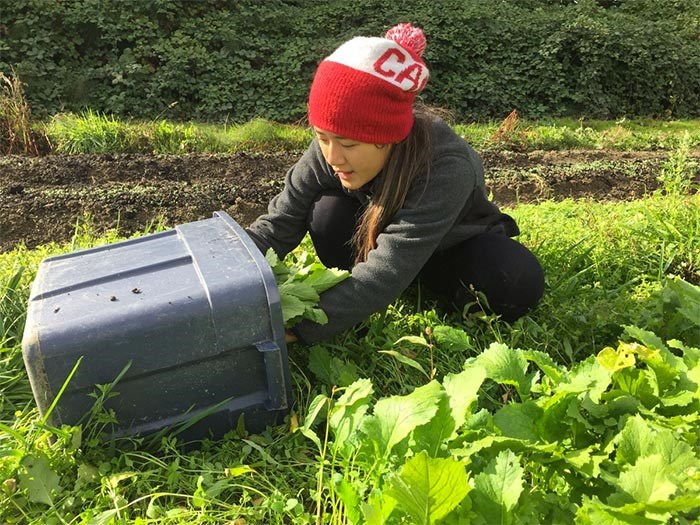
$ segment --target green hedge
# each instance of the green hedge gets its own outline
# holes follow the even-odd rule
[[[0,71],[8,74],[14,69],[26,85],[26,94],[36,116],[42,117],[64,111],[92,110],[121,116],[243,122],[256,116],[291,123],[304,117],[308,86],[318,61],[351,35],[380,35],[395,22],[410,21],[423,27],[429,40],[425,57],[433,75],[424,96],[426,102],[450,109],[462,121],[502,118],[515,108],[525,118],[572,116],[607,119],[623,116],[698,117],[700,109],[700,0],[405,0],[401,1],[345,0],[12,0],[3,2],[0,29]]]

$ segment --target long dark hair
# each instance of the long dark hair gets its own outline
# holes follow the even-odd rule
[[[375,181],[371,201],[363,213],[352,240],[356,263],[365,261],[370,251],[376,247],[376,241],[378,236],[390,222],[403,205],[410,186],[417,177],[425,175],[427,182],[432,154],[431,127],[436,115],[426,107],[419,106],[414,109],[414,123],[411,131],[406,139],[394,145],[386,164]]]

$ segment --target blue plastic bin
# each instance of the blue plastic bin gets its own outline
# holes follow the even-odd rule
[[[248,431],[255,432],[280,421],[290,408],[290,377],[279,293],[270,267],[246,232],[225,212],[216,212],[211,219],[184,224],[164,232],[45,259],[40,265],[31,292],[22,348],[34,396],[42,416],[47,412],[79,359],[80,363],[50,415],[51,424],[77,424],[92,408],[97,385],[113,383],[124,369],[128,370],[113,389],[118,395],[108,400],[104,408],[114,410],[118,422],[112,430],[114,435],[148,434],[201,417],[186,433],[188,439],[219,437],[236,426],[242,414]]]

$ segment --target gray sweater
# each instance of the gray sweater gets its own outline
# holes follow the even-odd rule
[[[349,328],[391,304],[412,282],[432,254],[486,231],[497,232],[512,236],[519,233],[513,220],[501,212],[486,196],[482,163],[477,153],[445,123],[439,120],[433,125],[433,158],[429,173],[413,182],[403,206],[377,238],[377,247],[369,253],[367,260],[354,266],[350,277],[321,295],[320,307],[326,312],[329,322],[324,325],[305,320],[293,328],[302,343],[309,343],[328,338]],[[306,233],[308,212],[319,192],[329,189],[342,189],[340,182],[324,158],[315,139],[302,157],[286,174],[284,190],[270,201],[267,213],[259,218],[246,230],[264,254],[270,246],[282,258],[298,245]],[[371,199],[371,192],[343,190],[361,200]]]

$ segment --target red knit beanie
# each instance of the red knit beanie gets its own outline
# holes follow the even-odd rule
[[[399,24],[388,31],[384,38],[370,37],[356,37],[343,44],[319,65],[310,89],[309,102],[309,122],[313,126],[340,136],[367,143],[382,144],[402,141],[409,133],[413,124],[413,103],[416,96],[425,86],[430,73],[421,58],[427,43],[422,30],[409,24]]]

